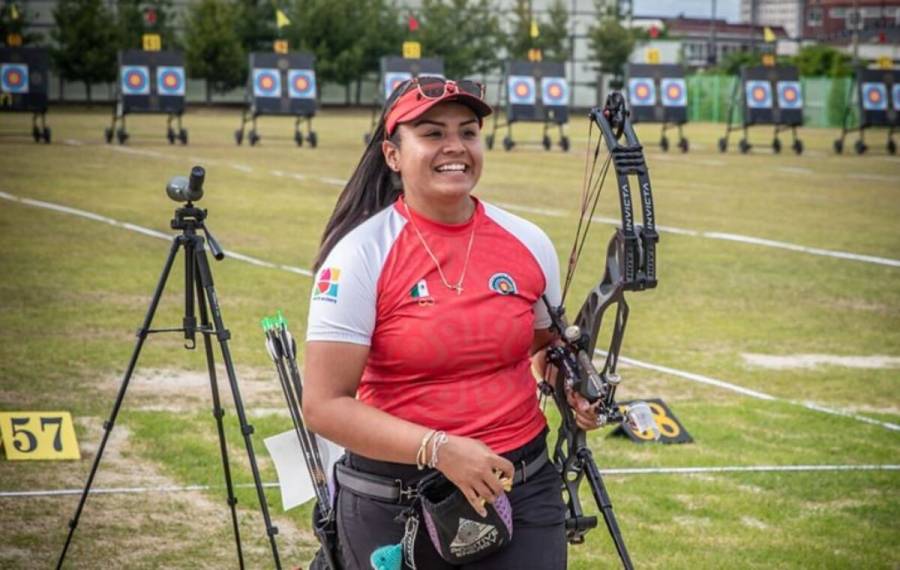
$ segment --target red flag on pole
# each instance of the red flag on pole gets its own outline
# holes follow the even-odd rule
[[[409,31],[413,32],[419,29],[419,22],[415,17],[415,16],[411,14],[408,19],[408,27]]]

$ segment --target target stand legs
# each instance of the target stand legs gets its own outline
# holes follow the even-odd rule
[[[43,141],[48,145],[51,141],[51,131],[46,122],[46,111],[42,111],[33,113],[32,120],[32,134],[33,138],[36,143]],[[41,125],[39,128],[38,123],[39,118]]]
[[[182,145],[186,145],[188,142],[188,131],[182,127],[182,115],[180,114],[169,114],[167,118],[167,126],[166,137],[170,145],[175,143],[177,139]],[[177,130],[172,128],[172,121],[177,119]]]

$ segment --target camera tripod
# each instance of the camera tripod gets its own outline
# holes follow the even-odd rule
[[[223,423],[224,410],[221,406],[213,352],[213,336],[219,344],[250,464],[259,501],[276,568],[281,568],[275,537],[279,530],[272,524],[251,440],[254,429],[247,421],[228,345],[230,333],[224,326],[204,245],[206,241],[216,260],[224,259],[224,252],[205,226],[206,210],[195,207],[192,200],[200,200],[205,172],[201,167],[193,167],[189,180],[183,177],[174,177],[166,189],[170,198],[187,204],[177,209],[170,228],[183,232],[175,237],[142,325],[137,334],[137,340],[118,392],[109,418],[103,425],[104,433],[74,516],[70,521],[68,535],[57,564],[57,570],[62,567],[109,437],[117,417],[143,345],[148,336],[154,333],[183,332],[185,340],[185,349],[192,350],[196,348],[196,334],[202,334],[213,402],[213,414],[216,422],[224,476],[240,568],[245,568],[236,508],[236,504]],[[185,251],[185,311],[182,328],[151,329],[151,324],[172,267],[180,248]],[[195,309],[195,296],[200,319],[198,324]],[[206,239],[197,233],[202,229]]]

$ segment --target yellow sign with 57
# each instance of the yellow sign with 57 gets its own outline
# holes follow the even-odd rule
[[[8,460],[43,460],[80,459],[80,453],[70,412],[1,412],[0,417],[0,437]]]

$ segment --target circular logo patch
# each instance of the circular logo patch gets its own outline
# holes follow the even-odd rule
[[[496,273],[489,278],[489,288],[494,291],[502,295],[509,295],[517,293],[517,288],[514,280],[508,273]]]

